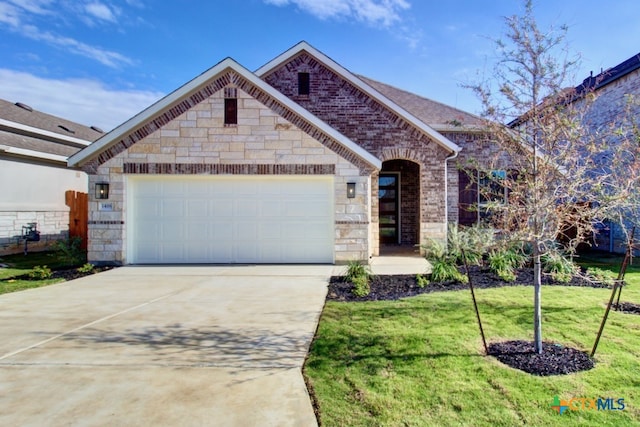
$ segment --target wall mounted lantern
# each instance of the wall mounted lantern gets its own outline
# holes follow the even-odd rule
[[[350,183],[347,183],[347,198],[354,198],[356,194],[356,183],[352,182],[348,182]]]
[[[96,199],[108,199],[109,195],[109,184],[107,183],[102,182],[100,183],[96,183],[95,190],[95,195]]]

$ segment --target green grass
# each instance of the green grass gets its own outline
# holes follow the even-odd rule
[[[37,266],[47,266],[52,269],[69,268],[74,267],[65,260],[61,258],[57,252],[46,251],[48,252],[31,252],[26,255],[22,254],[8,255],[0,257],[0,264],[8,265],[8,268],[0,268],[0,294],[18,291],[32,288],[36,288],[64,281],[62,278],[55,279],[33,280],[20,279],[19,277],[27,274]]]
[[[611,312],[595,358],[596,366],[593,370],[563,376],[537,377],[509,368],[491,357],[485,357],[469,291],[434,293],[396,301],[355,303],[327,302],[305,368],[305,374],[315,393],[323,426],[507,426],[521,425],[542,426],[621,426],[640,425],[640,316]],[[543,339],[578,348],[590,353],[610,292],[606,289],[564,287],[543,287]],[[532,307],[533,289],[529,287],[510,287],[476,291],[487,340],[532,339]],[[556,395],[563,399],[608,397],[623,398],[627,408],[622,411],[569,411],[560,416],[550,408]],[[622,300],[640,303],[640,269],[631,266],[627,275],[629,286],[624,289]],[[582,260],[595,265],[599,260]]]

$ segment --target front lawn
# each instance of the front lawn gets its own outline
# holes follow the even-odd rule
[[[596,354],[594,369],[564,376],[537,377],[505,366],[492,357],[485,357],[469,291],[450,291],[433,293],[395,301],[355,302],[327,301],[305,368],[305,374],[316,400],[321,424],[325,426],[455,426],[571,425],[626,426],[640,424],[640,316],[612,311]],[[544,286],[543,291],[543,339],[590,352],[610,293],[608,289],[554,286]],[[522,339],[532,340],[533,287],[506,287],[478,290],[476,294],[487,338],[491,342]],[[574,398],[596,399],[603,398],[624,399],[625,410],[567,410],[561,415],[552,409],[555,396],[563,400]],[[640,303],[640,268],[630,267],[626,278],[629,285],[624,288],[621,300]],[[597,260],[588,260],[602,268],[607,265]]]
[[[26,255],[22,254],[8,255],[0,257],[0,264],[8,266],[0,268],[0,294],[40,287],[62,282],[69,278],[69,274],[61,275],[55,272],[56,270],[73,271],[82,265],[72,261],[65,255],[57,251],[46,251],[42,252],[31,252]],[[52,277],[29,278],[28,275],[38,269],[40,266],[41,270],[46,267],[52,270]]]

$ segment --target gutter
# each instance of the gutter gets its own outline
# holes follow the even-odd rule
[[[448,241],[448,161],[457,158],[459,154],[459,151],[455,151],[453,155],[445,158],[444,163],[444,186],[445,208],[445,235]]]

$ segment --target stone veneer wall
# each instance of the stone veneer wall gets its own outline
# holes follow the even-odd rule
[[[91,199],[89,205],[89,261],[99,263],[126,263],[126,172],[180,174],[202,173],[207,174],[262,174],[266,173],[303,174],[326,173],[326,165],[334,165],[335,201],[335,262],[340,263],[352,260],[367,260],[370,254],[369,241],[371,223],[369,207],[370,179],[361,169],[339,156],[296,126],[242,90],[238,89],[238,125],[224,126],[224,90],[218,91],[97,167],[96,173],[90,176],[90,189],[99,181],[110,182],[110,199],[106,202],[113,203],[113,211],[107,212],[98,210],[98,200]],[[346,199],[346,182],[356,182],[357,197],[353,199]]]
[[[420,243],[427,238],[446,238],[444,184],[444,160],[449,153],[416,127],[323,65],[307,53],[303,52],[262,78],[270,84],[383,161],[396,159],[413,161],[419,165],[421,185],[420,192]],[[298,95],[298,72],[306,72],[310,74],[310,95]],[[372,220],[374,228],[378,226],[377,189],[372,187]],[[378,240],[374,240],[374,255],[378,254]]]
[[[40,242],[28,242],[28,250],[41,250],[49,248],[54,241],[68,238],[69,220],[69,210],[65,211],[22,211],[0,212],[0,255],[20,253],[24,250],[24,240],[21,238],[22,234],[22,227],[33,222],[37,223],[37,230],[40,231]]]

